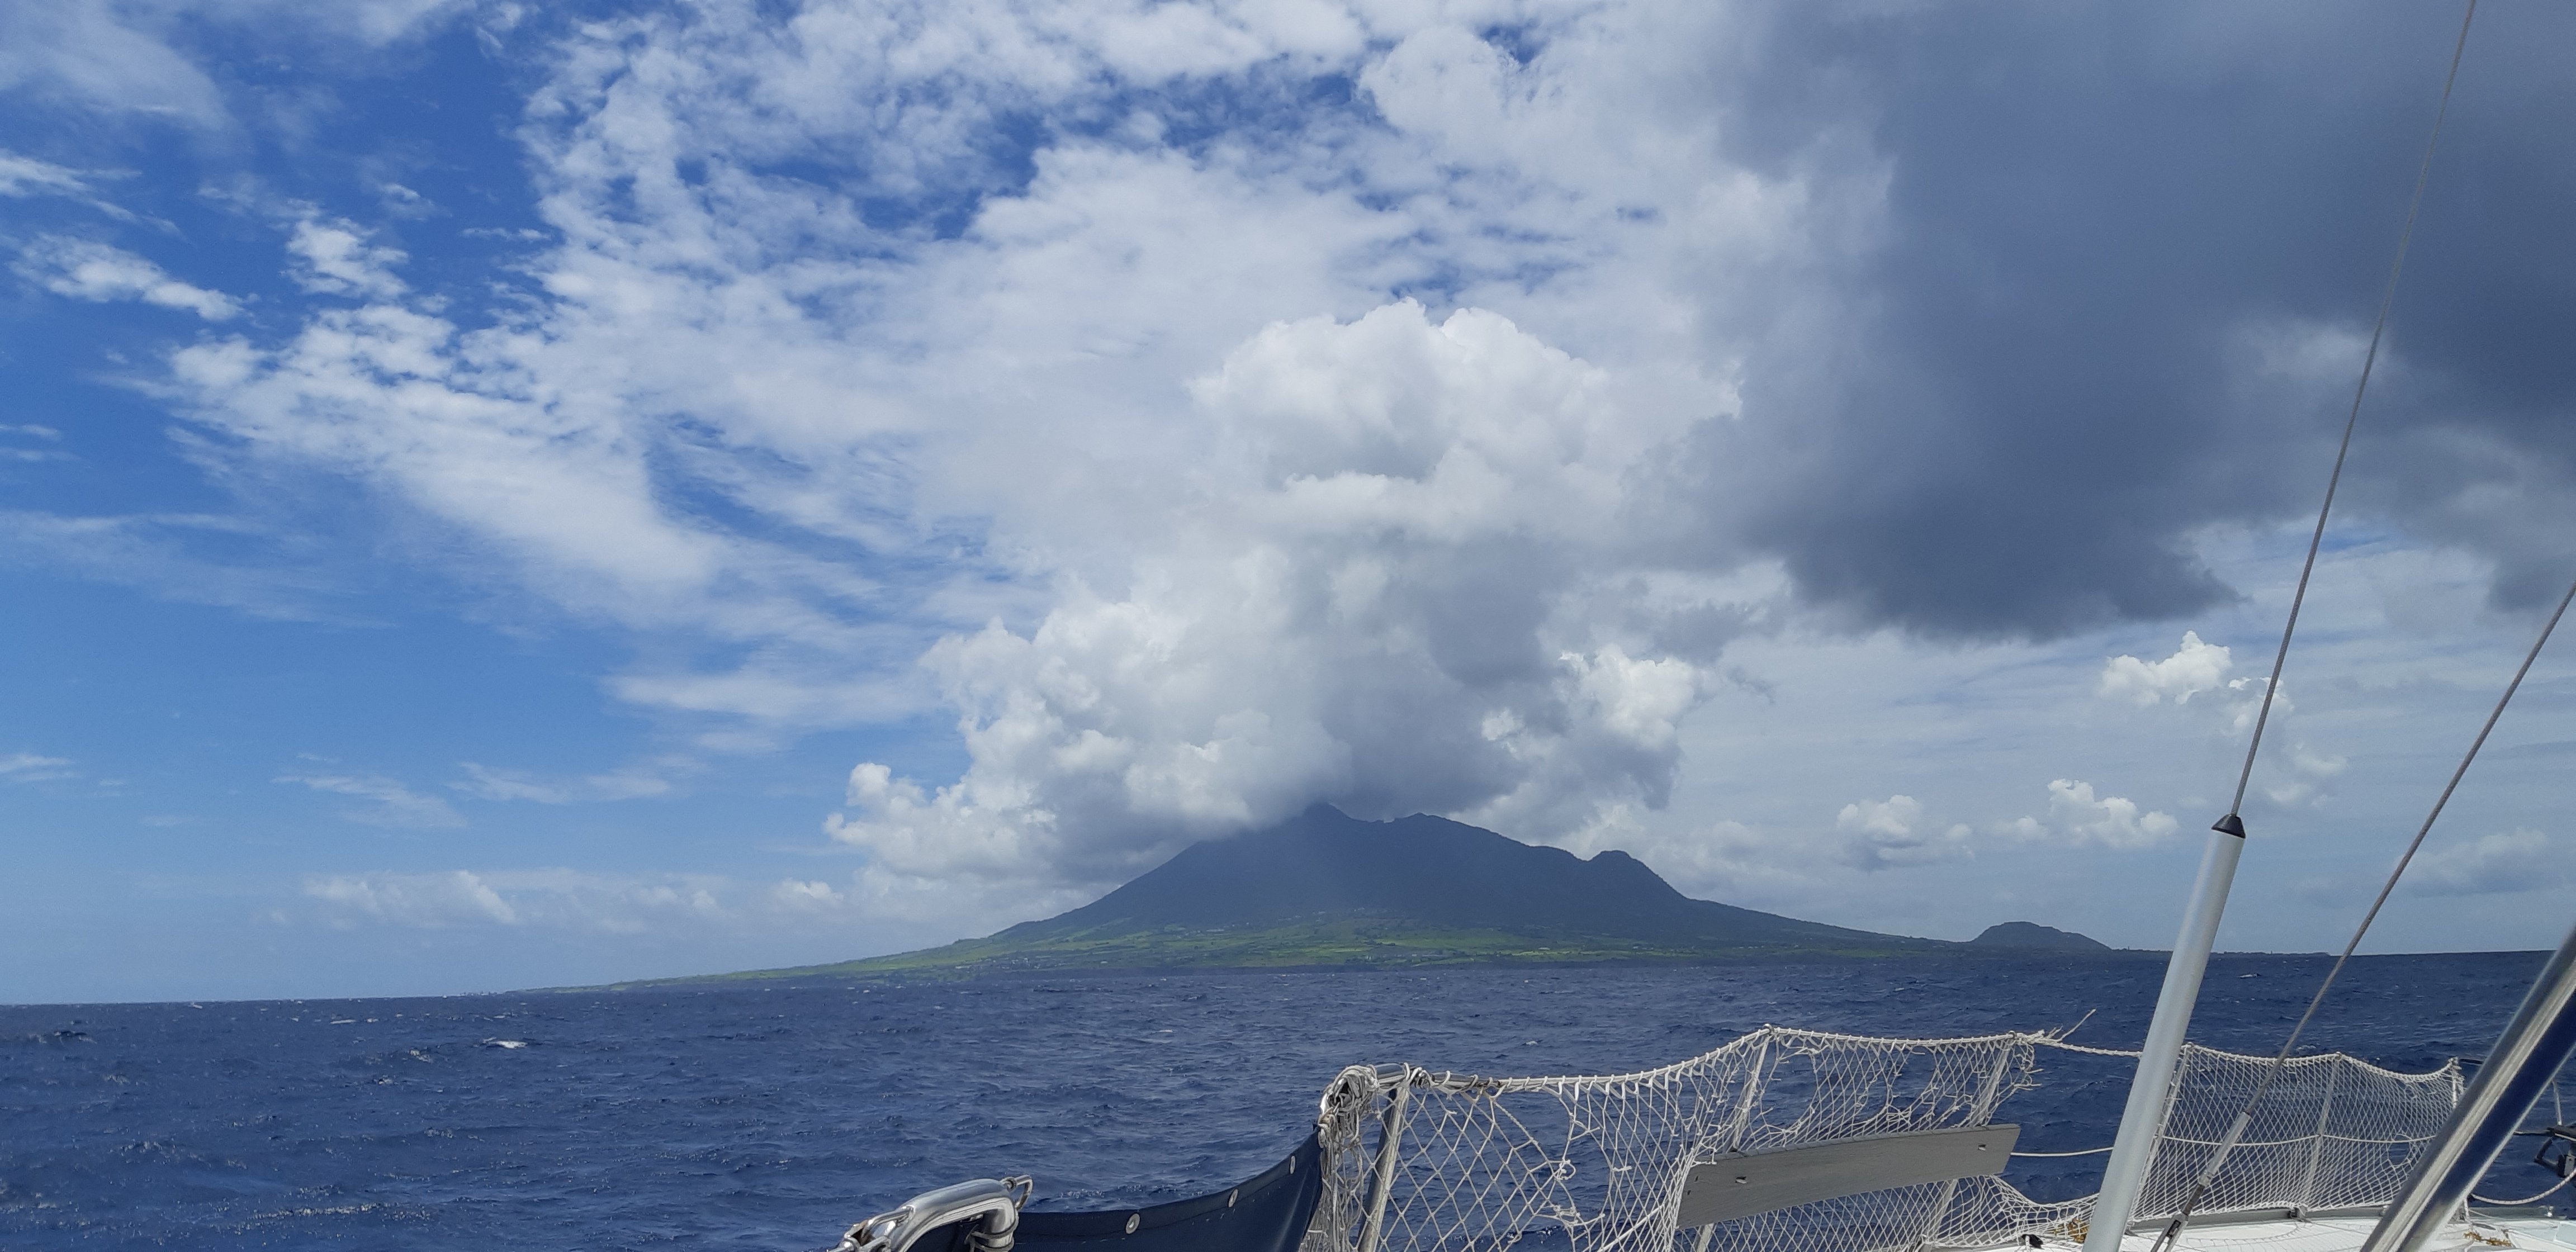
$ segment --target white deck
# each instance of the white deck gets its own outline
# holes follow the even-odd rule
[[[2355,1252],[2376,1224],[2373,1217],[2359,1216],[2218,1223],[2189,1227],[2177,1242],[2177,1252]],[[2543,1249],[2576,1252],[2576,1220],[2514,1217],[2480,1221],[2472,1226],[2455,1226],[2428,1246],[2428,1252],[2488,1252],[2500,1248]],[[2122,1241],[2123,1252],[2151,1252],[2155,1233],[2132,1233]],[[2048,1246],[2054,1252],[2076,1246],[2052,1241]]]

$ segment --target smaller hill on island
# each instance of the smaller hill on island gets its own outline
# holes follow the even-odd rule
[[[1968,943],[1979,947],[2074,952],[2110,952],[2115,950],[2085,935],[2024,921],[2014,921],[1993,925]]]
[[[1794,957],[1977,956],[2112,951],[2086,937],[2025,922],[2005,923],[1964,944],[1833,926],[1685,896],[1625,851],[1604,851],[1587,858],[1430,815],[1367,822],[1322,804],[1272,828],[1199,843],[1087,906],[942,947],[836,964],[711,976],[722,979],[816,976],[941,977],[1068,971],[1397,967],[1508,963],[1556,964],[1705,962]]]

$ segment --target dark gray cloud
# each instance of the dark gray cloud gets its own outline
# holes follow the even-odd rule
[[[1720,483],[1708,528],[1783,558],[1812,603],[1939,637],[2048,636],[2116,620],[2179,616],[2234,594],[2194,561],[2190,536],[2212,523],[2271,523],[2313,510],[2351,390],[2352,368],[2330,353],[2286,374],[2267,356],[2320,331],[2367,334],[2458,28],[2455,5],[2381,4],[2318,10],[2202,6],[1970,6],[1904,11],[1783,5],[1733,94],[1743,155],[1781,173],[1848,149],[1857,130],[1886,165],[1883,235],[1842,277],[1839,306],[1767,333],[1747,367],[1745,422],[1708,431],[1700,450]],[[2576,194],[2576,81],[2563,72],[2576,10],[2502,2],[2478,16],[2353,465],[2352,513],[2494,558],[2500,601],[2528,601],[2570,573],[2565,511],[2576,437],[2576,244],[2567,231]]]

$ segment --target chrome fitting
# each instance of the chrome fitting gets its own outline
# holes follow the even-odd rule
[[[852,1225],[831,1252],[908,1252],[918,1240],[933,1230],[960,1222],[974,1222],[968,1245],[977,1252],[1009,1252],[1014,1243],[1019,1213],[1029,1196],[1033,1180],[1023,1175],[998,1179],[977,1179],[922,1193],[895,1209]]]

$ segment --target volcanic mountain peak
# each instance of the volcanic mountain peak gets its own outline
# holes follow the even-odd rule
[[[1586,859],[1560,848],[1525,844],[1477,827],[1425,814],[1380,823],[1355,819],[1330,806],[1318,805],[1273,828],[1194,844],[1169,861],[1084,908],[1003,931],[996,939],[1037,939],[1085,932],[1266,927],[1344,917],[1522,934],[1577,935],[1698,947],[1871,947],[1929,945],[1925,942],[1830,926],[1685,897],[1633,856],[1612,849]]]
[[[1821,924],[1684,896],[1632,855],[1609,849],[1586,859],[1560,848],[1528,844],[1452,820],[1422,814],[1389,821],[1364,821],[1320,804],[1271,828],[1200,842],[1087,906],[944,947],[827,965],[713,977],[866,976],[908,977],[1073,971],[1411,966],[1482,963],[1686,962],[1805,955],[1854,956],[1960,954],[2006,957],[2040,948],[2096,950],[2091,939],[2026,923],[2007,923],[1964,945]]]

